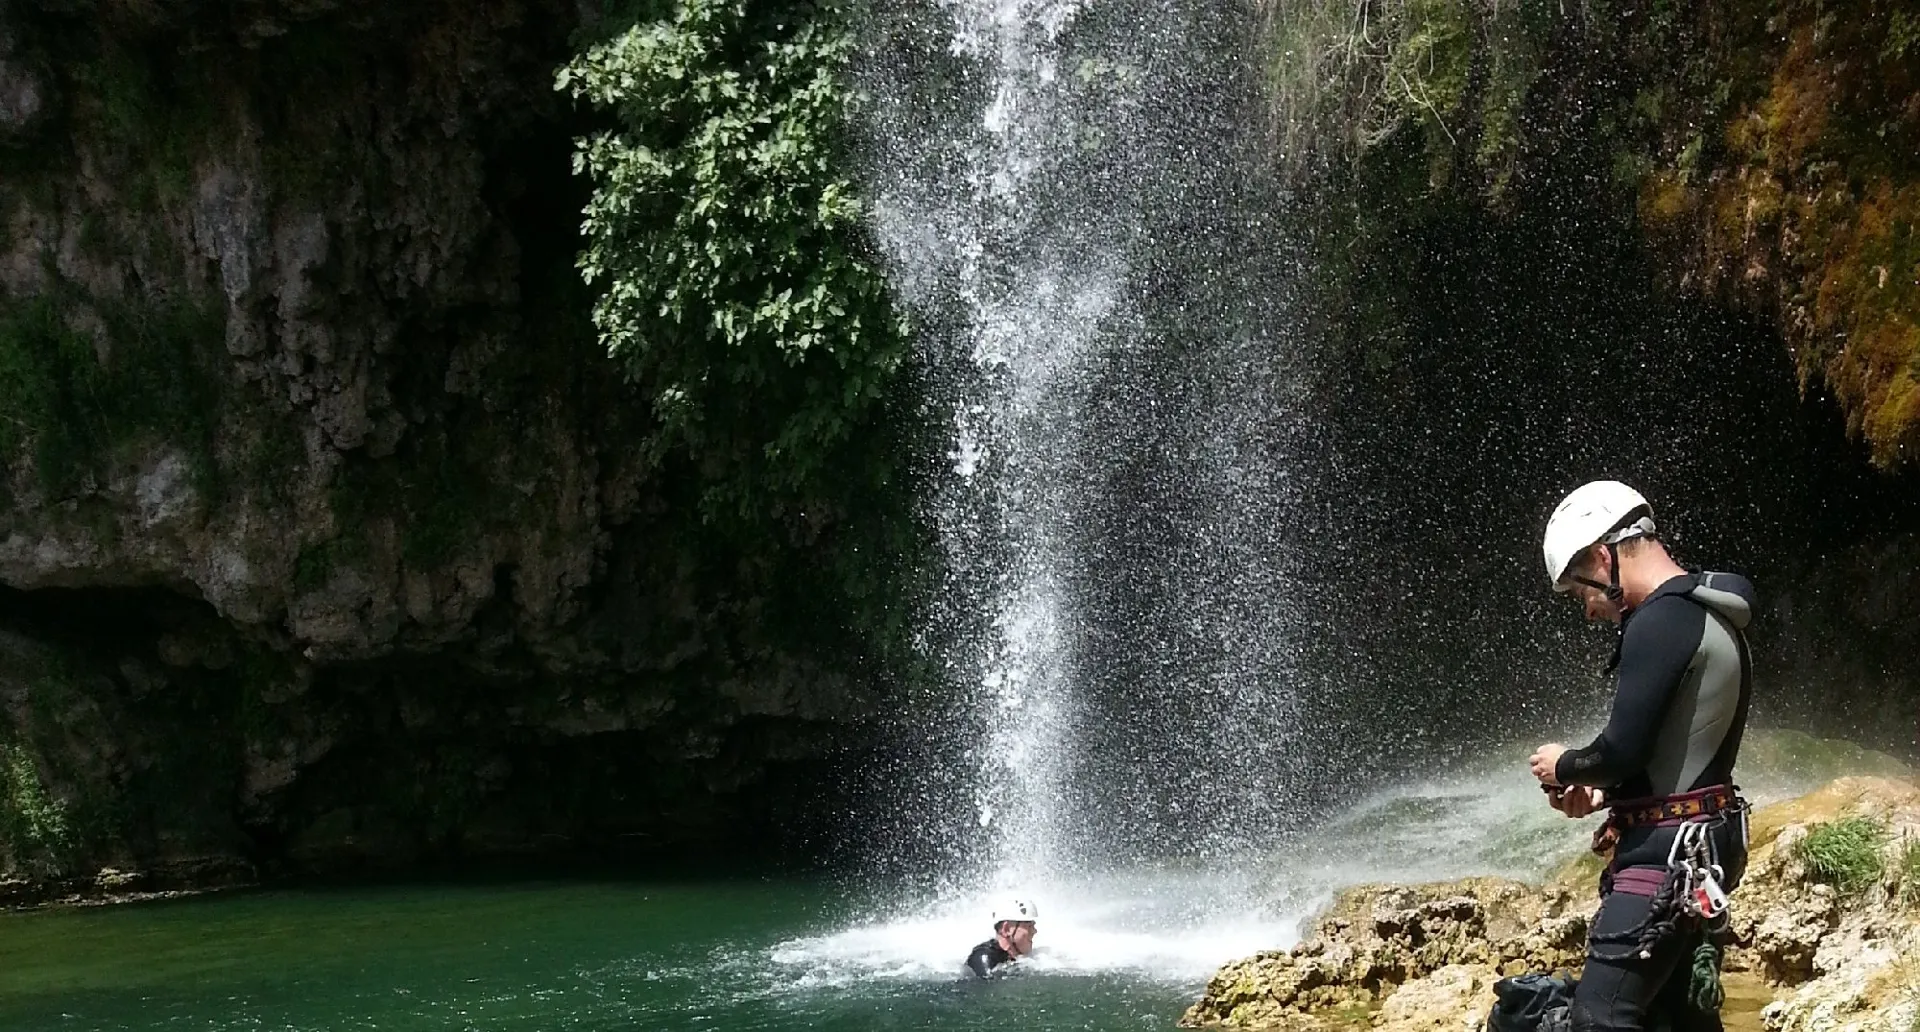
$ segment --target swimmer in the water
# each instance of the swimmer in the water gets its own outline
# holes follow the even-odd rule
[[[1015,899],[1004,903],[992,913],[994,938],[980,944],[972,950],[966,961],[967,967],[978,977],[987,978],[1000,968],[1032,953],[1037,917],[1037,908],[1031,901]]]

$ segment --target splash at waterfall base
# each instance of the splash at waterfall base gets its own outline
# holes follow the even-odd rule
[[[1734,941],[1725,954],[1726,1027],[1784,1032],[1858,1032],[1911,1029],[1920,1023],[1920,784],[1910,779],[1847,776],[1805,796],[1761,808],[1753,818],[1750,869],[1734,901]],[[1184,1027],[1225,1027],[1311,1032],[1372,1028],[1384,1032],[1477,1031],[1493,1002],[1492,984],[1501,977],[1529,971],[1579,972],[1594,905],[1597,863],[1582,859],[1542,886],[1493,877],[1411,885],[1364,885],[1342,892],[1291,950],[1266,952],[1223,966],[1179,1023]],[[1875,821],[1876,874],[1861,885],[1835,880],[1806,847],[1808,837],[1853,816]]]

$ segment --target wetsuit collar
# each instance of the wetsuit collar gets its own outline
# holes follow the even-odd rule
[[[1661,583],[1640,603],[1642,607],[1656,599],[1666,595],[1677,594],[1685,595],[1692,591],[1698,582],[1695,574],[1689,572],[1676,575]]]
[[[1628,605],[1625,601],[1623,592],[1617,597],[1616,602],[1620,607],[1622,617],[1619,625],[1623,633],[1627,621],[1636,613],[1655,600],[1666,595],[1675,594],[1686,595],[1697,585],[1697,576],[1689,572],[1676,575],[1663,582],[1650,592],[1636,605]]]
[[[1601,672],[1601,677],[1609,677],[1618,669],[1628,622],[1636,613],[1655,600],[1666,595],[1686,595],[1693,591],[1698,582],[1698,577],[1690,572],[1676,575],[1661,583],[1636,606],[1628,607],[1623,600],[1619,603],[1621,607],[1621,618],[1618,624],[1614,651],[1609,661]]]

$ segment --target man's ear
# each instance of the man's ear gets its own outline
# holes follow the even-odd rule
[[[1612,556],[1609,549],[1600,545],[1591,545],[1577,555],[1572,565],[1573,571],[1577,574],[1602,584],[1608,583]]]

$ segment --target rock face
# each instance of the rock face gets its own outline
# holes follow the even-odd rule
[[[1509,213],[1528,191],[1556,178],[1579,194],[1612,193],[1645,238],[1668,255],[1672,283],[1742,308],[1774,325],[1791,350],[1803,389],[1825,388],[1841,403],[1849,428],[1887,468],[1920,458],[1920,329],[1912,315],[1919,286],[1912,235],[1920,189],[1912,157],[1920,140],[1920,107],[1912,102],[1920,58],[1905,10],[1838,24],[1813,0],[1707,0],[1673,12],[1636,10],[1623,17],[1537,16],[1519,8],[1449,0],[1395,1],[1342,12],[1314,4],[1263,3],[1275,53],[1274,100],[1289,162],[1362,158],[1418,148],[1402,183],[1471,198],[1494,218]]]
[[[826,760],[876,708],[872,676],[851,658],[874,650],[818,584],[855,517],[830,499],[773,525],[730,529],[695,509],[690,472],[647,450],[647,412],[595,341],[573,258],[584,187],[569,175],[571,139],[584,128],[551,86],[581,16],[566,0],[379,4],[356,0],[273,2],[232,9],[31,1],[0,7],[0,634],[20,663],[0,667],[0,751],[10,771],[0,833],[0,871],[51,888],[89,887],[103,865],[169,887],[199,870],[325,870],[582,848],[657,856],[780,844],[763,833],[834,809],[808,791],[842,784]]]
[[[1411,886],[1362,886],[1343,893],[1293,950],[1263,954],[1225,967],[1210,982],[1205,996],[1181,1019],[1183,1027],[1215,1026],[1304,1030],[1336,1026],[1377,1014],[1394,1028],[1460,1028],[1481,995],[1502,975],[1578,966],[1583,955],[1591,897],[1567,885],[1540,887],[1503,879],[1470,879],[1461,881]]]
[[[1489,718],[1442,699],[1427,707],[1409,653],[1491,693],[1513,679],[1515,706],[1533,706],[1537,663],[1574,647],[1539,648],[1536,630],[1507,650],[1508,627],[1554,620],[1536,571],[1519,560],[1547,510],[1589,470],[1617,470],[1664,511],[1687,562],[1748,574],[1763,601],[1753,641],[1777,720],[1835,735],[1873,734],[1880,748],[1909,749],[1920,714],[1912,656],[1920,653],[1920,490],[1912,470],[1892,473],[1912,450],[1914,328],[1910,255],[1916,122],[1910,82],[1920,49],[1877,42],[1884,18],[1824,30],[1821,5],[1794,0],[1621,10],[1621,17],[1454,0],[1389,0],[1339,9],[1327,3],[1262,2],[1274,120],[1306,194],[1325,209],[1297,238],[1315,242],[1303,273],[1327,352],[1328,406],[1317,429],[1338,456],[1343,488],[1325,503],[1347,527],[1348,557],[1376,581],[1405,584],[1404,602],[1346,589],[1315,608],[1354,610],[1330,621],[1328,659],[1362,683],[1393,682],[1414,726],[1455,741]],[[1490,515],[1489,550],[1460,548],[1457,525]],[[1424,574],[1440,551],[1473,592]],[[1443,611],[1458,625],[1501,629],[1462,638],[1432,620]]]
[[[38,182],[11,183],[0,287],[8,315],[11,411],[0,579],[18,590],[164,582],[239,625],[275,627],[309,659],[350,662],[457,641],[503,586],[516,621],[549,653],[604,551],[600,537],[633,509],[601,496],[622,474],[596,444],[599,432],[617,429],[618,392],[592,392],[603,407],[563,411],[557,392],[576,378],[607,379],[584,338],[540,311],[531,246],[566,247],[564,136],[543,82],[573,18],[565,5],[425,5],[375,16],[367,5],[321,3],[258,7],[226,24],[102,12],[91,38],[61,4],[9,27],[17,45],[69,65],[62,133],[34,155]],[[506,146],[547,148],[543,154],[502,169]],[[98,369],[75,368],[74,349],[97,355]]]
[[[1753,818],[1750,869],[1734,901],[1734,938],[1725,962],[1730,1025],[1794,1032],[1909,1028],[1920,989],[1920,909],[1900,900],[1920,898],[1920,864],[1906,868],[1909,844],[1920,840],[1920,785],[1887,778],[1843,778],[1810,795],[1762,809]],[[1489,879],[1411,886],[1361,886],[1342,893],[1293,950],[1263,953],[1220,969],[1180,1025],[1305,1031],[1357,1026],[1396,1030],[1479,1029],[1492,1002],[1491,984],[1500,977],[1530,971],[1577,973],[1584,959],[1588,920],[1596,903],[1589,865],[1578,865],[1547,886]],[[1842,892],[1809,867],[1802,846],[1810,832],[1849,815],[1866,815],[1882,822],[1884,876],[1864,890]]]
[[[1694,138],[1690,157],[1675,125],[1639,188],[1639,211],[1649,228],[1684,252],[1687,281],[1774,319],[1791,344],[1803,381],[1823,380],[1848,409],[1850,426],[1871,444],[1877,459],[1890,467],[1920,459],[1920,328],[1911,315],[1920,289],[1911,234],[1920,212],[1920,186],[1911,161],[1880,161],[1878,149],[1910,155],[1920,137],[1920,108],[1911,101],[1920,66],[1920,49],[1907,39],[1892,45],[1869,21],[1835,32],[1821,20],[1819,5],[1787,2],[1757,11],[1710,3],[1697,19],[1699,36],[1717,40],[1685,63],[1695,83],[1713,74],[1741,80],[1727,101],[1700,112],[1719,123]]]
[[[1729,963],[1744,962],[1766,978],[1778,996],[1761,1012],[1767,1029],[1779,1032],[1865,1032],[1872,1029],[1909,1030],[1920,1013],[1920,850],[1920,787],[1911,782],[1876,778],[1843,778],[1810,795],[1760,811],[1753,827],[1755,847],[1747,885],[1740,890],[1734,928],[1743,949],[1730,952]],[[1823,883],[1805,855],[1804,844],[1820,827],[1846,815],[1865,815],[1883,823],[1879,875],[1872,884],[1850,890]]]

